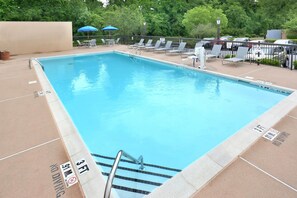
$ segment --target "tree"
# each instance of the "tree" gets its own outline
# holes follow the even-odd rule
[[[17,6],[13,0],[0,0],[0,20],[6,21],[15,19],[18,15],[18,10]]]
[[[104,26],[107,25],[112,25],[117,27],[120,29],[116,32],[119,34],[126,35],[140,34],[142,32],[143,28],[144,19],[142,14],[139,9],[138,9],[134,7],[116,7],[115,5],[114,10],[110,10],[105,12],[103,18]]]
[[[170,24],[165,22],[169,20],[169,16],[164,13],[152,13],[148,15],[147,15],[145,20],[147,23],[148,28],[147,31],[149,35],[168,35],[168,33],[170,29]]]
[[[189,35],[197,26],[202,24],[206,25],[210,24],[214,27],[216,27],[216,21],[219,17],[221,22],[221,27],[222,29],[226,27],[227,27],[228,21],[227,17],[226,16],[221,9],[214,9],[209,6],[199,6],[187,11],[182,22],[182,23],[185,27],[185,28]]]
[[[295,15],[297,10],[296,9],[297,4],[296,0],[259,0],[258,2],[258,6],[259,6],[258,10],[266,19],[267,25],[268,25],[267,29],[280,29],[283,25],[284,23]],[[294,9],[293,15],[289,15],[291,9]]]
[[[102,23],[103,19],[100,15],[94,13],[88,12],[90,11],[85,10],[78,19],[75,24],[76,28],[76,29],[83,26],[88,25],[90,25],[98,28],[101,27],[102,27]]]
[[[228,26],[227,30],[224,31],[229,34],[238,36],[241,35],[245,35],[248,31],[249,30],[247,25],[251,19],[248,17],[245,11],[241,6],[237,5],[230,5],[226,11],[225,9],[225,13],[228,19]],[[251,33],[250,31],[249,33]]]
[[[217,29],[212,25],[214,24],[200,24],[196,26],[190,33],[191,36],[199,38],[212,37],[214,37],[216,35]]]

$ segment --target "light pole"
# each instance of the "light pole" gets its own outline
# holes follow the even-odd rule
[[[220,24],[221,22],[219,17],[216,22],[218,27],[217,28],[217,38],[219,41],[220,37]]]
[[[146,22],[143,23],[144,27],[144,37],[146,34]]]

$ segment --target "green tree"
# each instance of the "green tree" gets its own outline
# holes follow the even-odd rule
[[[170,29],[170,24],[165,22],[169,20],[169,16],[164,13],[151,13],[151,14],[146,16],[146,20],[145,20],[147,24],[148,30],[147,28],[147,33],[150,35],[168,35],[168,33]]]
[[[225,9],[225,13],[228,19],[228,28],[225,29],[225,33],[237,36],[244,35],[248,32],[251,33],[249,30],[247,25],[251,19],[247,15],[245,11],[241,6],[237,5],[230,5],[226,11]]]
[[[16,3],[12,0],[0,0],[0,20],[3,21],[7,21],[15,19],[18,15],[18,8]]]
[[[216,27],[216,22],[219,17],[221,21],[221,28],[223,29],[227,27],[228,21],[227,17],[226,16],[221,9],[214,9],[209,6],[199,6],[187,11],[182,22],[182,23],[185,27],[189,35],[197,26],[202,24],[206,25],[210,24],[214,27]]]
[[[211,37],[215,37],[215,36],[217,32],[217,28],[212,25],[214,24],[200,24],[196,26],[190,33],[191,36],[199,38]]]
[[[265,17],[268,28],[269,29],[280,29],[283,25],[284,23],[295,15],[297,10],[296,9],[297,4],[296,0],[259,0],[258,3],[258,7],[259,5],[258,11]],[[295,10],[293,15],[289,14],[292,9],[294,9]]]
[[[103,19],[100,15],[90,12],[86,10],[84,11],[86,12],[83,12],[76,22],[76,29],[78,28],[86,25],[90,25],[98,28],[102,27],[102,23]]]
[[[140,10],[134,7],[115,7],[114,10],[110,10],[105,12],[103,16],[103,25],[112,25],[117,27],[120,29],[116,32],[119,34],[126,35],[133,35],[140,34],[143,30],[144,17],[143,16]]]

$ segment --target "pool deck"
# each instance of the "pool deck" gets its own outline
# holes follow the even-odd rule
[[[0,178],[1,182],[0,189],[0,197],[52,197],[60,195],[64,197],[85,197],[78,183],[68,188],[60,181],[62,178],[57,167],[65,162],[69,161],[69,157],[61,140],[60,133],[53,118],[45,97],[35,97],[34,92],[42,90],[34,69],[28,68],[28,58],[60,55],[117,50],[152,58],[175,63],[191,65],[191,61],[179,56],[167,55],[163,53],[143,52],[137,52],[123,45],[109,47],[100,45],[96,48],[75,48],[70,51],[12,56],[8,61],[0,61],[0,132],[1,136],[0,145]],[[279,121],[273,128],[283,133],[283,137],[273,142],[260,138],[253,146],[243,153],[225,169],[221,172],[209,183],[195,193],[192,197],[231,197],[297,197],[297,107]],[[222,65],[220,60],[212,60],[207,63],[207,70],[232,76],[250,79],[296,90],[297,86],[297,70],[292,71],[287,69],[246,63]],[[28,81],[38,81],[29,85]]]

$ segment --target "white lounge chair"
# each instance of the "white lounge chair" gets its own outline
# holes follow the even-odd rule
[[[87,46],[83,43],[82,43],[78,40],[76,40],[78,45],[78,47],[82,47]]]
[[[152,41],[154,40],[150,39],[149,39],[145,45],[138,46],[137,48],[139,49],[143,49],[147,47],[151,47],[152,45]]]
[[[115,44],[119,44],[120,38],[117,38],[115,42]]]
[[[152,46],[145,47],[145,50],[149,50],[148,51],[152,49],[158,49],[160,47],[161,41],[159,40],[154,44],[156,45]]]
[[[165,47],[161,47],[161,48],[154,49],[154,52],[160,52],[165,51],[166,53],[166,51],[171,49],[172,41],[167,41],[165,45]]]
[[[206,54],[206,60],[209,58],[216,58],[220,56],[222,45],[219,45],[215,44],[212,49],[210,53],[211,54]]]
[[[200,47],[204,46],[202,45],[204,44],[200,41],[196,43],[194,49],[190,49],[187,51],[181,54],[187,56],[195,55],[195,48]]]
[[[235,57],[231,58],[224,59],[222,60],[222,64],[224,64],[224,60],[225,61],[233,63],[241,62],[245,61],[249,48],[247,47],[238,47],[237,53]]]
[[[168,53],[171,54],[176,54],[181,53],[185,51],[186,42],[181,42],[178,47],[177,49],[173,50],[169,50]]]
[[[139,42],[129,46],[129,48],[135,48],[143,45],[144,40],[142,37],[142,40],[141,38]]]
[[[104,40],[106,39],[101,39],[102,43],[105,45],[107,45],[106,41]]]

